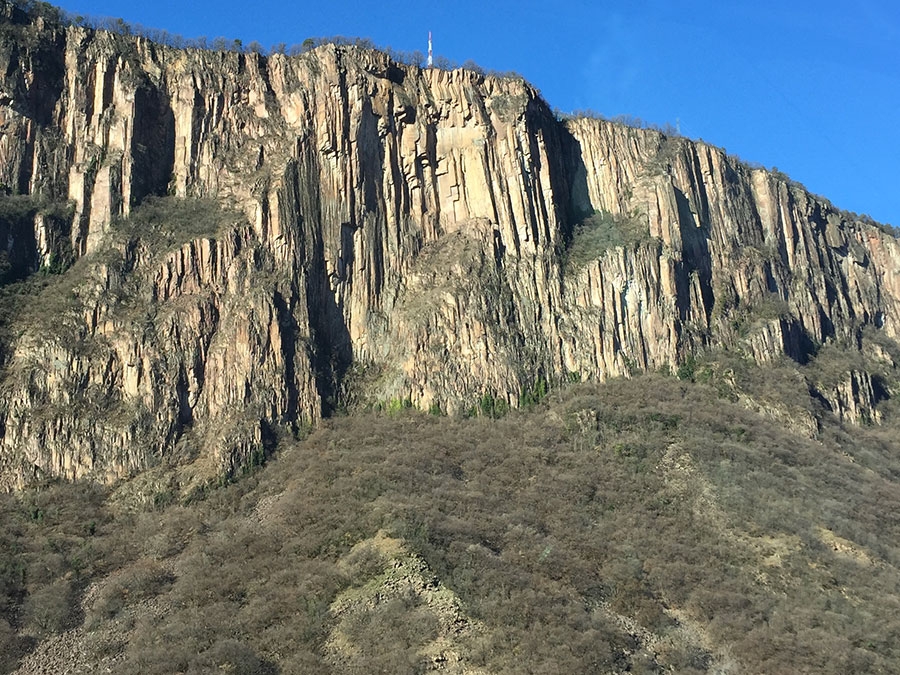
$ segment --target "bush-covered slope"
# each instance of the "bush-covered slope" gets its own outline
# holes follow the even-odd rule
[[[109,667],[116,673],[218,672],[275,673],[555,672],[804,673],[894,672],[900,663],[897,645],[900,587],[900,470],[894,417],[885,405],[883,426],[841,426],[814,401],[806,411],[818,420],[814,439],[799,424],[797,433],[733,400],[736,384],[759,400],[791,400],[798,372],[774,367],[765,383],[710,375],[721,363],[702,363],[694,372],[710,384],[650,375],[554,392],[542,402],[499,419],[439,417],[407,410],[336,417],[301,440],[283,439],[273,461],[231,484],[186,492],[180,488],[185,468],[156,469],[107,492],[77,484],[57,484],[3,498],[2,601],[5,668],[28,674],[64,655],[79,674]],[[803,419],[799,406],[784,414]]]

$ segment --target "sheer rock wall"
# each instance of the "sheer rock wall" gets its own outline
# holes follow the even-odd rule
[[[856,340],[865,325],[897,338],[900,246],[894,237],[844,214],[780,176],[749,168],[710,145],[598,120],[557,120],[535,90],[521,80],[398,65],[377,51],[329,45],[296,57],[172,49],[138,38],[20,21],[7,10],[0,66],[0,179],[9,192],[71,203],[71,222],[59,232],[38,212],[26,237],[37,268],[64,250],[77,262],[13,320],[0,393],[0,484],[15,487],[43,475],[111,479],[133,473],[171,454],[201,455],[214,471],[233,471],[258,457],[279,430],[313,423],[348,397],[371,401],[399,399],[452,412],[467,409],[486,393],[515,405],[521,392],[541,382],[612,377],[646,369],[671,368],[704,346],[730,346],[762,362],[784,355],[803,361],[813,346],[832,340]],[[153,196],[214,199],[234,215],[212,233],[153,243],[150,233],[123,233],[120,223]],[[566,256],[583,232],[576,224],[594,212],[638,224],[646,237],[590,252],[586,263],[572,264]]]

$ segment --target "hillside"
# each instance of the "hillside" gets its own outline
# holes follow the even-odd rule
[[[8,667],[39,639],[16,673],[458,673],[889,673],[897,670],[900,475],[895,426],[840,426],[825,412],[818,440],[790,432],[704,384],[647,374],[602,385],[576,385],[503,419],[442,417],[411,411],[333,417],[301,441],[284,441],[272,461],[232,484],[189,495],[178,489],[180,468],[156,469],[107,489],[88,483],[50,485],[0,500],[5,528],[0,565],[7,594],[5,615],[18,617],[17,631],[1,634]],[[771,369],[786,398],[803,393],[790,370]]]
[[[407,65],[364,45],[323,44],[296,56],[174,47],[139,36],[65,24],[48,4],[0,2],[0,242],[0,590],[0,672],[35,673],[885,673],[898,672],[899,549],[900,242],[892,229],[842,211],[780,174],[752,167],[706,143],[599,119],[561,118],[522,78]]]

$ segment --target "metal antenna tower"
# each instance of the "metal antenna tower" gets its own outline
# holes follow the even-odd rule
[[[433,61],[432,38],[432,34],[429,30],[428,37],[428,46],[427,67],[433,67]]]

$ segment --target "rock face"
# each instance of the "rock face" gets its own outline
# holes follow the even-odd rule
[[[398,65],[378,51],[330,45],[296,57],[172,49],[138,38],[32,20],[6,5],[0,51],[0,184],[38,204],[69,204],[66,218],[38,206],[18,220],[0,219],[8,235],[7,255],[22,269],[46,268],[54,260],[76,261],[17,313],[4,348],[0,404],[0,486],[18,486],[42,475],[112,479],[141,469],[168,455],[200,456],[215,471],[232,471],[258,457],[279,430],[314,423],[347,396],[372,401],[402,400],[451,412],[467,409],[485,395],[515,405],[524,390],[567,379],[601,379],[646,369],[673,368],[697,349],[728,345],[763,362],[785,354],[802,362],[817,344],[856,339],[866,325],[896,339],[900,317],[900,244],[892,235],[841,212],[782,177],[746,166],[712,146],[598,120],[557,120],[535,90],[521,80]],[[847,392],[869,386],[859,373],[834,393],[835,405],[856,416]],[[212,218],[206,230],[190,224]]]

